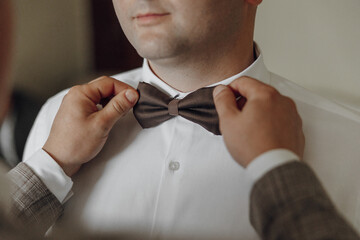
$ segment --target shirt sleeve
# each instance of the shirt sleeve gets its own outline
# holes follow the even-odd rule
[[[25,164],[32,169],[35,173],[43,182],[47,187],[56,197],[62,204],[66,202],[73,194],[71,190],[73,183],[70,177],[67,176],[61,167],[57,164],[55,160],[52,159],[50,155],[40,148],[39,150],[34,153],[30,158],[25,161]]]
[[[273,169],[280,166],[293,161],[300,161],[300,158],[296,154],[289,150],[285,149],[276,149],[265,152],[257,157],[250,163],[246,169],[246,173],[248,177],[253,184],[259,180],[260,178]]]

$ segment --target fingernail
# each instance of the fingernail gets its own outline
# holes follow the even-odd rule
[[[125,95],[128,101],[133,104],[138,100],[138,96],[135,92],[134,90],[127,90],[125,93]]]
[[[216,87],[213,92],[213,96],[215,97],[221,92],[226,89],[227,89],[227,87],[223,85],[220,85]]]

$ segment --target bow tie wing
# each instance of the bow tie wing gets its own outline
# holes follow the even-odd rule
[[[171,119],[173,116],[168,115],[168,103],[172,100],[169,96],[147,83],[141,82],[138,87],[139,95],[139,99],[138,103],[134,107],[133,112],[135,117],[139,123],[143,128],[147,128],[154,127],[160,124],[165,121]]]
[[[180,101],[178,106],[179,110],[179,115],[187,119],[200,125],[209,131],[217,135],[221,135],[219,128],[219,120],[217,112],[214,103],[213,97],[213,93],[214,87],[208,88],[202,88],[190,94]]]
[[[139,95],[139,100],[133,110],[134,116],[143,128],[149,128],[157,126],[165,121],[169,120],[175,116],[179,115],[186,119],[198,124],[216,135],[221,135],[219,128],[218,114],[217,114],[213,99],[213,93],[214,87],[210,88],[202,88],[188,95],[183,99],[173,99],[153,86],[147,83],[141,82],[138,87]]]

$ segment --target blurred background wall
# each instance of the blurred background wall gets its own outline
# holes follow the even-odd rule
[[[42,101],[62,90],[75,84],[87,82],[103,74],[109,75],[141,66],[142,60],[128,42],[123,34],[117,19],[110,0],[30,0],[13,0],[15,14],[16,38],[13,74],[14,85],[16,89],[38,98]]]
[[[25,90],[31,94],[44,98],[54,94],[65,87],[72,85],[74,82],[88,74],[92,67],[92,53],[91,48],[92,44],[89,6],[89,1],[83,0],[14,0],[16,33],[16,39],[13,75],[16,88]]]
[[[360,108],[360,0],[264,0],[259,8],[257,21],[255,38],[263,50],[266,64],[270,70],[293,81],[302,86],[323,96],[350,104]]]
[[[113,1],[107,0],[14,0],[16,15],[16,44],[13,75],[16,88],[24,89],[29,93],[44,99],[73,84],[90,80],[95,77],[104,73],[109,74],[123,71],[138,66],[141,62],[122,34],[111,6]],[[264,54],[266,64],[270,70],[291,80],[302,86],[326,97],[350,104],[360,108],[360,0],[264,0],[258,11],[255,39],[260,45]]]

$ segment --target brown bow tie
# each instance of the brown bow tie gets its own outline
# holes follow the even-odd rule
[[[214,87],[202,88],[188,95],[182,99],[178,99],[170,97],[153,86],[143,82],[139,82],[138,91],[140,96],[138,102],[135,106],[133,111],[136,119],[143,128],[149,128],[154,127],[176,116],[181,116],[191,121],[200,125],[216,135],[221,135],[219,128],[219,122],[218,115],[216,111],[213,99],[213,93]]]

